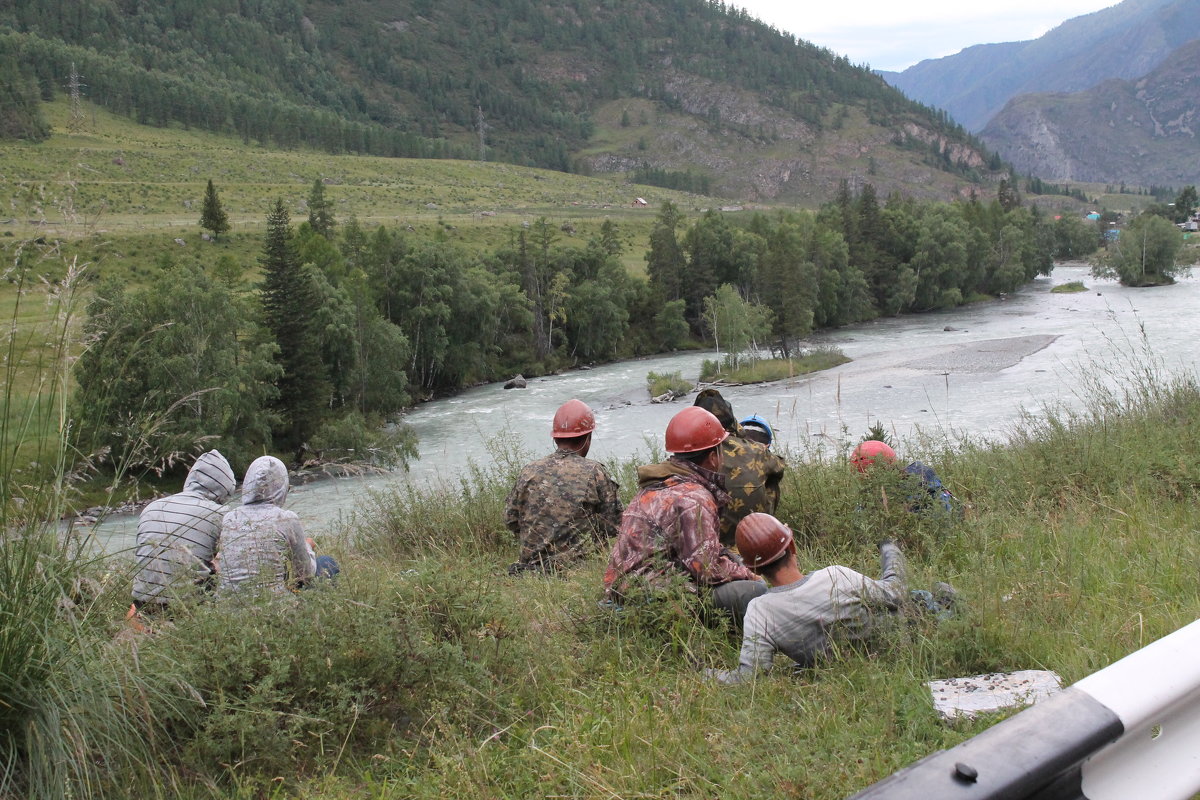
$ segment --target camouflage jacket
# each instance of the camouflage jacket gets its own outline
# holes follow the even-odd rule
[[[720,541],[724,546],[733,547],[737,523],[750,513],[759,512],[774,514],[778,505],[780,494],[779,488],[785,469],[785,462],[764,445],[741,436],[740,431],[730,435],[722,445],[723,453],[722,472],[730,499],[721,512]]]
[[[656,577],[678,572],[687,576],[692,586],[714,586],[737,580],[756,580],[755,576],[719,544],[718,533],[719,508],[729,497],[721,486],[721,476],[684,461],[670,460],[664,463],[638,468],[639,491],[626,509],[604,578],[606,598],[618,599],[629,575],[645,576],[652,584]]]
[[[622,507],[617,494],[617,486],[600,463],[567,451],[556,450],[553,454],[524,466],[506,501],[505,524],[520,540],[520,566],[549,571],[584,557],[590,544],[605,541],[615,535],[621,519]]]

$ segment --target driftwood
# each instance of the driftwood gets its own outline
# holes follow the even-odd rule
[[[689,392],[684,391],[669,390],[659,395],[651,398],[651,403],[659,404],[660,403],[670,402],[689,393]]]

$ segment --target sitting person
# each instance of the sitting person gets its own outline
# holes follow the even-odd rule
[[[520,539],[520,559],[509,567],[509,574],[553,572],[579,561],[598,544],[606,544],[616,533],[621,519],[622,507],[615,484],[601,463],[587,458],[596,424],[593,411],[579,399],[572,399],[563,404],[554,415],[551,435],[555,445],[554,453],[524,466],[506,499],[505,526]]]
[[[624,602],[630,584],[640,581],[655,588],[669,584],[673,575],[685,579],[688,590],[710,598],[714,606],[728,614],[739,627],[749,601],[766,590],[766,586],[719,542],[720,507],[728,500],[721,474],[722,444],[729,435],[716,417],[695,405],[677,413],[666,426],[665,449],[673,455],[666,462],[638,468],[639,491],[626,508],[604,577],[606,602],[616,605]]]
[[[780,499],[780,486],[786,467],[785,462],[764,445],[744,435],[743,429],[737,422],[730,404],[716,389],[708,388],[698,393],[694,406],[710,411],[729,434],[720,446],[722,457],[720,471],[724,479],[724,488],[730,497],[721,509],[720,542],[724,547],[733,547],[735,530],[740,520],[750,513],[759,512],[775,513]]]
[[[958,513],[958,508],[955,497],[944,485],[934,470],[920,461],[913,461],[903,468],[903,472],[919,485],[927,497],[915,494],[908,497],[910,511],[917,512],[931,508],[943,510],[948,513]],[[893,448],[879,440],[865,440],[856,446],[849,460],[862,475],[875,465],[892,466],[898,464],[898,457]],[[887,499],[885,492],[883,499],[886,509]]]
[[[136,538],[136,568],[132,588],[133,606],[129,615],[164,612],[172,601],[193,597],[203,591],[210,591],[215,581],[214,557],[221,529],[222,507],[230,498],[236,486],[234,473],[225,457],[216,449],[198,456],[186,477],[182,491],[149,503],[139,515]]]
[[[226,514],[222,522],[218,561],[219,588],[223,593],[265,591],[282,595],[301,587],[316,575],[317,563],[312,548],[306,540],[297,514],[281,507],[289,490],[288,472],[280,459],[263,455],[250,465],[243,480],[242,505]]]
[[[747,566],[766,579],[771,588],[750,602],[745,618],[739,667],[731,671],[711,671],[710,676],[725,684],[738,684],[771,667],[776,652],[781,652],[800,666],[809,666],[830,649],[833,641],[858,641],[870,636],[880,620],[894,616],[907,597],[904,559],[897,545],[889,540],[880,544],[882,578],[875,580],[843,566],[830,566],[806,575],[799,571],[792,531],[773,516],[757,512],[744,518],[735,532],[739,551]]]
[[[745,418],[740,421],[745,438],[759,443],[769,448],[773,444],[774,432],[768,421],[760,415],[755,414]]]

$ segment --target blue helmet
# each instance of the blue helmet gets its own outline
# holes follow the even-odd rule
[[[764,417],[757,415],[751,415],[741,420],[740,424],[744,427],[750,427],[758,429],[765,433],[768,447],[773,442],[774,436],[773,429]]]

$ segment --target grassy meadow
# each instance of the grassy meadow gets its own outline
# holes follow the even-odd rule
[[[659,205],[668,199],[687,212],[719,204],[719,200],[625,182],[620,176],[588,177],[498,163],[384,158],[266,149],[232,138],[198,131],[140,125],[93,108],[81,130],[69,132],[69,104],[62,100],[44,105],[55,134],[43,144],[9,143],[0,151],[0,204],[0,238],[52,237],[61,239],[124,240],[130,236],[129,250],[146,241],[171,249],[175,237],[185,238],[185,247],[199,247],[201,202],[207,180],[212,179],[232,225],[232,239],[243,233],[260,236],[270,205],[281,196],[296,217],[307,213],[304,203],[314,179],[322,179],[340,223],[356,217],[365,228],[381,224],[442,236],[472,246],[488,247],[507,241],[513,227],[542,217],[576,229],[562,240],[584,242],[607,217],[619,223],[631,266],[641,271],[650,224]],[[647,199],[649,207],[633,208],[635,197]]]

